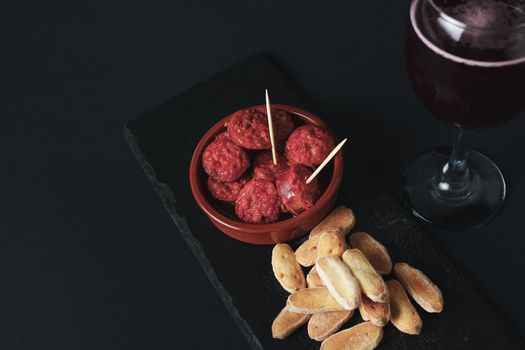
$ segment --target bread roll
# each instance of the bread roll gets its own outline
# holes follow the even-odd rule
[[[337,231],[330,231],[321,234],[318,243],[318,254],[317,259],[322,257],[329,256],[334,256],[341,257],[344,252],[347,248],[346,241],[344,235]]]
[[[361,290],[358,281],[355,279],[347,265],[339,258],[334,256],[324,257],[319,259],[316,265],[317,272],[333,297],[347,310],[353,310],[360,306],[361,300]]]
[[[305,288],[294,293],[289,296],[287,302],[287,307],[289,311],[297,313],[308,314],[313,314],[331,311],[342,311],[346,309],[338,303],[332,296],[327,288]]]
[[[394,270],[396,276],[410,296],[426,311],[430,313],[440,313],[443,309],[444,302],[442,294],[439,288],[421,271],[413,267],[406,263],[396,263]]]
[[[347,329],[336,333],[324,340],[319,350],[371,350],[376,348],[382,340],[383,335],[383,331],[382,327],[379,327],[368,322],[364,322]]]
[[[275,339],[284,339],[292,333],[298,328],[302,325],[306,323],[310,319],[310,315],[294,313],[290,311],[285,307],[278,315],[275,319],[272,324],[272,337]]]
[[[384,302],[387,300],[388,290],[381,276],[368,261],[362,252],[357,249],[350,249],[344,252],[342,259],[348,266],[351,272],[355,277],[359,283],[363,294],[373,301],[378,302]]]
[[[337,311],[314,314],[308,322],[308,334],[311,339],[319,341],[322,341],[339,330],[342,326],[345,323],[351,318],[354,312],[353,310],[349,311]]]
[[[340,206],[335,209],[315,227],[310,233],[310,238],[321,235],[322,233],[332,231],[336,231],[340,232],[344,236],[348,234],[355,225],[355,218],[354,214],[352,210],[343,206]]]
[[[290,246],[284,243],[280,243],[273,248],[272,255],[272,266],[275,277],[284,289],[290,293],[292,293],[302,288],[306,288],[306,282],[303,271],[297,262],[293,251]]]
[[[375,325],[379,326],[383,326],[387,324],[390,318],[390,304],[389,300],[383,303],[374,302],[365,296],[362,297],[362,302],[359,308],[359,310],[362,320],[369,321]]]
[[[390,280],[386,282],[389,291],[391,312],[390,319],[391,323],[399,330],[404,333],[412,335],[416,335],[420,333],[422,328],[422,320],[414,307],[411,303],[402,285],[396,280]]]
[[[295,253],[297,261],[299,264],[305,267],[309,267],[315,265],[318,255],[318,245],[320,236],[315,236],[317,237],[310,238],[298,247]]]
[[[387,275],[391,272],[392,268],[392,261],[387,250],[384,245],[379,242],[372,237],[368,234],[364,232],[355,232],[350,237],[350,244],[352,248],[359,249],[366,257],[371,264],[379,273],[383,275]]]
[[[309,288],[326,287],[319,275],[315,266],[314,266],[307,275],[306,277],[307,283],[307,287]]]

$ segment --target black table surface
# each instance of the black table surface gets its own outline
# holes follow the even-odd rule
[[[403,47],[409,1],[318,2],[255,0],[249,1],[136,2],[102,1],[60,3],[15,1],[0,13],[3,37],[0,82],[0,159],[3,165],[0,175],[0,348],[5,349],[189,349],[214,348],[245,349],[249,347],[158,199],[122,137],[123,123],[251,54],[262,52],[272,55],[309,100],[330,120],[333,127],[351,136],[352,147],[361,160],[388,190],[399,198],[400,175],[405,163],[422,150],[451,142],[451,129],[432,118],[413,94],[405,73]],[[500,214],[484,228],[469,232],[448,232],[428,228],[427,232],[520,337],[525,338],[522,297],[525,293],[522,214],[525,203],[525,167],[523,160],[525,118],[518,118],[502,127],[480,132],[472,138],[472,145],[495,160],[506,176],[510,194]]]

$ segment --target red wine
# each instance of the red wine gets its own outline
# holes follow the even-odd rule
[[[421,8],[420,0],[412,2],[411,19],[407,35],[407,66],[410,79],[416,92],[432,114],[439,119],[451,124],[466,128],[479,128],[499,125],[518,115],[525,110],[525,26],[519,27],[520,23],[525,25],[525,14],[522,9],[491,0],[434,1],[436,8]],[[434,16],[416,16],[416,11],[426,11],[430,13],[437,8]],[[418,17],[429,19],[423,23]]]

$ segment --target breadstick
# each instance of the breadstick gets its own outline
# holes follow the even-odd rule
[[[272,255],[272,266],[275,277],[284,289],[290,293],[292,293],[302,288],[306,288],[306,283],[303,271],[297,262],[293,251],[290,246],[284,243],[280,243],[273,248]]]
[[[308,314],[313,314],[331,311],[345,311],[344,307],[339,304],[331,295],[327,288],[305,288],[294,293],[289,296],[287,302],[287,307],[289,311],[297,313]]]
[[[317,272],[333,297],[347,310],[353,310],[359,307],[361,300],[361,290],[358,281],[355,279],[347,265],[338,257],[331,256],[329,257],[323,257],[319,259],[316,265]]]
[[[320,350],[340,350],[344,349],[353,350],[371,350],[376,348],[382,340],[383,334],[383,329],[369,322],[364,322],[334,334],[323,341]]]
[[[391,272],[392,268],[392,261],[388,252],[384,245],[379,242],[372,237],[368,234],[364,232],[357,232],[350,235],[350,244],[352,248],[359,249],[366,257],[371,264],[379,273],[383,275],[387,275]]]
[[[322,341],[339,330],[343,324],[347,322],[352,316],[354,312],[353,310],[349,311],[337,311],[321,313],[313,315],[309,320],[307,329],[309,337],[314,340]]]
[[[389,300],[383,303],[378,303],[371,300],[365,296],[362,297],[362,302],[359,308],[359,310],[362,320],[369,321],[375,325],[379,326],[383,326],[387,324],[390,318],[390,304]]]
[[[321,234],[319,239],[318,248],[318,254],[317,258],[328,256],[336,256],[341,257],[344,252],[347,248],[346,239],[345,241],[344,235],[337,231],[331,231]]]
[[[354,214],[352,210],[343,206],[340,206],[335,209],[315,227],[312,230],[309,237],[320,236],[322,233],[332,231],[338,231],[344,236],[348,234],[355,225],[355,218]]]
[[[410,296],[426,311],[430,313],[438,313],[442,311],[444,302],[442,294],[439,288],[421,271],[413,267],[406,263],[396,263],[394,270],[396,276]]]
[[[302,244],[298,247],[295,253],[297,261],[299,264],[305,267],[309,267],[315,265],[318,255],[318,251],[319,235],[308,239]]]
[[[390,280],[386,282],[390,296],[390,304],[391,312],[390,321],[397,329],[406,334],[415,335],[419,334],[422,328],[422,320],[414,307],[411,303],[402,285],[396,280]]]
[[[292,333],[298,328],[305,323],[310,319],[310,315],[294,313],[290,311],[285,307],[281,311],[275,319],[272,324],[272,334],[273,338],[278,339],[284,339]]]
[[[363,293],[364,294],[373,301],[378,302],[384,302],[387,300],[388,290],[381,276],[372,266],[361,251],[357,249],[350,249],[344,252],[342,259],[346,263],[357,280]]]
[[[314,266],[307,275],[306,277],[307,283],[307,287],[309,288],[326,287],[319,275],[315,266]]]

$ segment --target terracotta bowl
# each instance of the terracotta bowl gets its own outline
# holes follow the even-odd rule
[[[229,116],[217,122],[202,138],[195,149],[192,157],[189,174],[192,193],[199,206],[217,228],[227,235],[242,242],[257,244],[273,244],[292,240],[301,236],[308,232],[322,220],[333,208],[338,196],[343,173],[344,162],[342,152],[338,153],[334,158],[331,165],[326,167],[320,174],[320,185],[324,191],[313,207],[294,217],[289,217],[273,223],[265,224],[254,224],[244,223],[235,217],[233,206],[229,209],[227,204],[221,203],[210,195],[206,184],[207,176],[203,169],[201,159],[202,153],[208,144],[214,140],[215,136],[226,130],[224,125]],[[296,107],[285,105],[272,105],[272,108],[284,110],[290,114],[296,125],[307,124],[318,126],[326,130],[330,130],[326,123],[318,117],[306,111]],[[261,105],[252,107],[265,112],[265,106]]]

